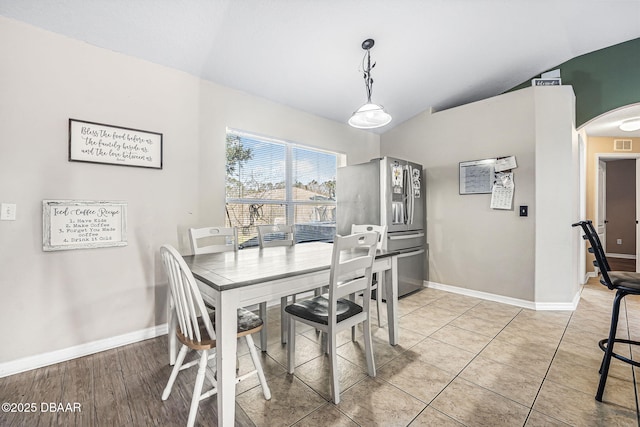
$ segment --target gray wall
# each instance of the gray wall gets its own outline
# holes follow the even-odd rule
[[[552,303],[568,303],[576,296],[577,244],[569,223],[577,217],[577,203],[573,206],[577,189],[577,156],[574,160],[574,98],[570,86],[543,92],[538,90],[550,88],[529,88],[433,114],[423,113],[381,136],[381,154],[409,158],[425,167],[427,195],[427,238],[429,245],[429,281],[526,301]],[[514,210],[490,210],[490,195],[459,195],[459,162],[510,155],[516,156]],[[518,205],[529,205],[529,217],[518,217]],[[560,208],[560,217],[550,218],[551,208]],[[562,168],[558,181],[553,179],[553,171]],[[548,278],[550,274],[558,274],[557,279]],[[558,198],[566,199],[556,205]],[[561,180],[567,175],[569,182]]]
[[[226,126],[345,153],[350,162],[362,162],[379,155],[379,136],[194,78],[186,74],[83,43],[0,17],[0,88],[0,202],[17,203],[17,221],[0,221],[0,290],[0,334],[4,343],[0,348],[0,375],[3,363],[33,356],[25,364],[37,364],[41,354],[59,351],[65,357],[93,348],[88,343],[130,334],[165,323],[166,281],[156,255],[161,244],[170,243],[186,251],[185,228],[201,224],[224,224],[224,150]],[[121,200],[128,203],[128,245],[124,247],[42,252],[42,199]],[[68,119],[72,118],[158,132],[164,134],[164,169],[155,170],[68,161]]]

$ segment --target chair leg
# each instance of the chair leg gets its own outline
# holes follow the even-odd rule
[[[355,342],[356,340],[356,327],[355,325],[351,327],[351,336],[352,342]],[[350,300],[354,302],[355,302],[355,294],[351,294],[349,297]],[[363,306],[365,297],[363,292],[362,296],[363,300]]]
[[[327,340],[328,342],[330,362],[330,370],[331,392],[332,399],[334,404],[339,404],[340,400],[339,374],[337,352],[337,345],[335,332],[328,332],[326,335],[328,336]]]
[[[619,291],[615,295],[613,303],[611,323],[607,345],[600,370],[600,379],[596,397],[595,397],[597,401],[602,401],[602,399],[610,365],[611,359],[613,353],[619,314],[620,304],[626,293]]]
[[[376,371],[374,359],[372,340],[371,335],[370,318],[366,318],[368,319],[363,322],[363,332],[365,344],[365,353],[367,365],[367,368],[369,376],[374,377],[376,376]]]
[[[385,274],[386,273],[382,272],[377,274],[378,280],[376,294],[376,305],[377,313],[378,327],[382,327],[381,322],[380,314],[381,304],[382,295],[384,295],[384,276]]]
[[[176,339],[177,321],[174,302],[173,303],[173,298],[169,294],[167,306],[168,332],[168,340],[169,362],[170,365],[174,365],[176,362],[176,349],[177,351]]]
[[[188,347],[183,344],[178,354],[176,359],[171,373],[167,384],[163,392],[162,397],[162,401],[167,400],[172,390],[172,388],[179,372],[186,355],[188,351]]]
[[[202,388],[204,383],[205,373],[207,367],[208,359],[208,351],[203,349],[200,359],[198,367],[198,372],[197,374],[192,397],[189,415],[187,423],[187,427],[192,427],[195,423],[195,421],[202,392]]]
[[[259,313],[260,317],[263,321],[263,327],[260,333],[260,343],[262,352],[267,352],[267,339],[268,337],[267,332],[268,328],[267,319],[267,306],[266,302],[264,302],[259,304]]]
[[[263,394],[266,400],[271,400],[271,393],[266,380],[263,369],[262,364],[256,351],[253,339],[251,335],[247,335],[245,336],[250,355],[252,360],[258,376],[263,392]]]
[[[287,314],[285,312],[288,322],[288,334],[287,357],[287,367],[288,373],[293,374],[295,366],[295,319]]]
[[[282,297],[281,300],[281,308],[280,306],[281,314],[281,343],[286,345],[287,341],[287,328],[288,316],[286,312],[285,313],[285,308],[288,304],[288,297]]]

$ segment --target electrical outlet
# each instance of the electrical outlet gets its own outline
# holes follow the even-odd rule
[[[616,243],[619,245],[622,245],[622,239],[617,239]]]
[[[0,206],[0,220],[16,220],[16,204],[5,203],[1,203]]]

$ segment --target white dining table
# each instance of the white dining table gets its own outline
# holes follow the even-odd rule
[[[313,290],[328,284],[333,244],[320,242],[298,243],[292,247],[250,248],[232,252],[185,256],[185,260],[197,280],[204,297],[215,304],[215,316],[217,348],[216,353],[218,392],[218,425],[223,426],[233,426],[235,421],[235,385],[237,338],[237,309],[291,295]],[[389,343],[396,346],[398,339],[397,303],[397,258],[398,252],[379,250],[374,263],[373,272],[390,272],[385,288],[388,315]],[[175,321],[169,325],[169,346],[171,363],[175,362]]]

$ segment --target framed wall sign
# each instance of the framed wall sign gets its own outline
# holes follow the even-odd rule
[[[121,127],[72,119],[69,119],[69,161],[75,161],[150,168],[162,169],[162,142],[163,135],[159,133]]]
[[[111,201],[47,200],[43,200],[43,250],[47,251],[118,246],[127,246],[126,223],[126,210],[127,206],[125,202]]]

